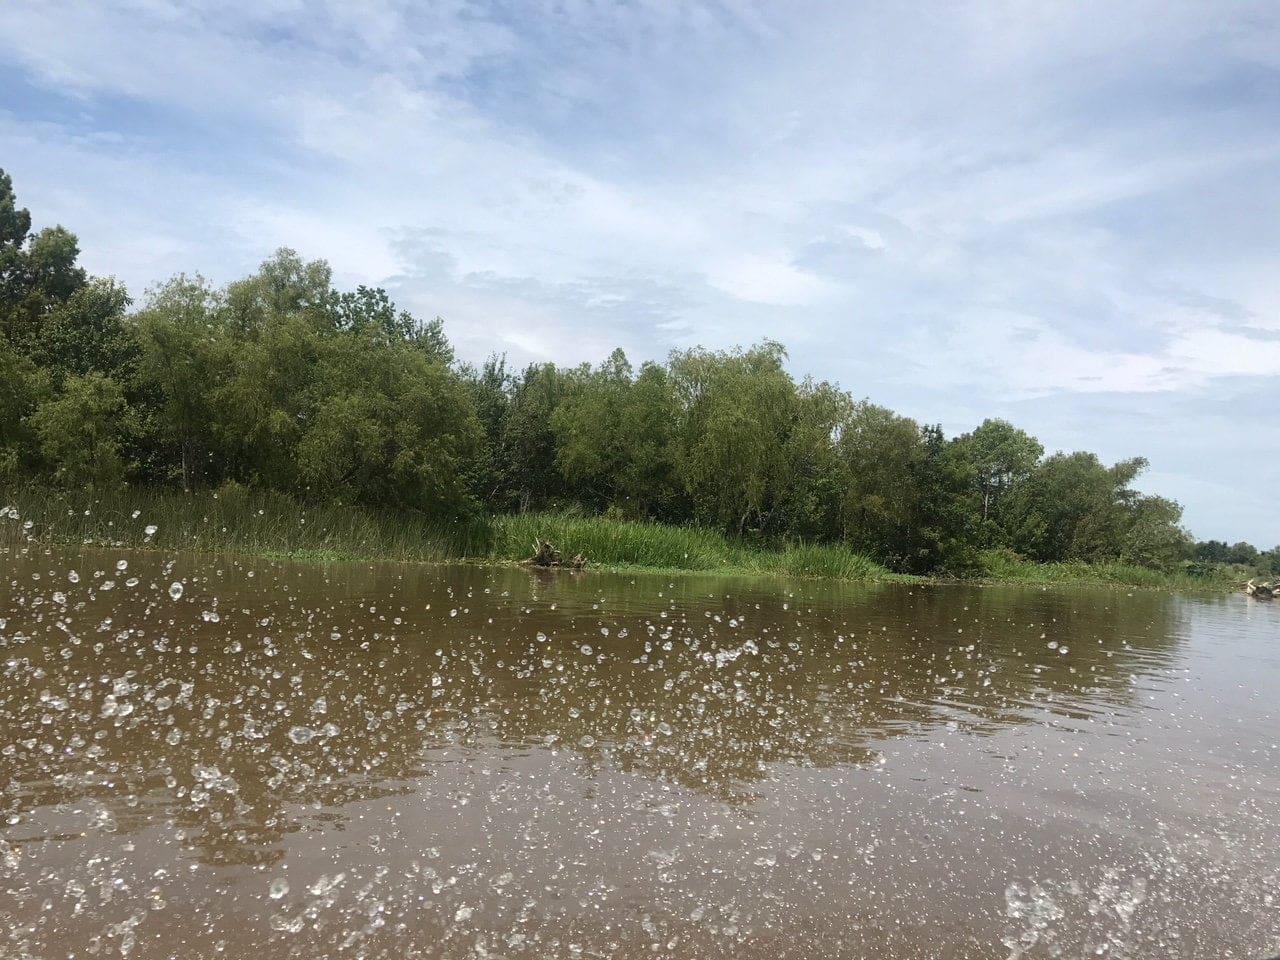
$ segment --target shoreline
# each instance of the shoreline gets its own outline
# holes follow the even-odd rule
[[[1239,584],[1217,581],[1168,578],[1166,582],[1132,583],[1097,575],[1061,576],[1049,579],[988,576],[937,576],[906,574],[886,570],[883,574],[852,578],[818,574],[799,574],[737,566],[718,568],[668,567],[621,563],[592,563],[584,569],[538,567],[525,561],[491,557],[404,558],[334,551],[261,549],[257,550],[229,545],[207,548],[177,545],[147,545],[102,541],[75,542],[34,538],[21,543],[0,543],[0,554],[25,550],[86,548],[91,550],[151,554],[176,554],[197,557],[228,557],[300,564],[388,564],[449,567],[456,566],[541,572],[554,576],[583,577],[596,573],[619,575],[637,574],[649,576],[710,577],[779,582],[824,582],[854,586],[891,584],[934,587],[954,585],[1022,587],[1048,589],[1056,587],[1101,587],[1119,590],[1150,590],[1195,595],[1222,596],[1240,591]]]
[[[522,566],[536,541],[548,540],[568,555],[583,553],[592,571],[688,576],[703,575],[785,580],[828,580],[845,583],[1091,585],[1219,594],[1236,590],[1244,581],[1225,568],[1203,577],[1118,563],[1036,563],[999,550],[982,553],[972,574],[910,574],[895,571],[840,544],[794,544],[775,547],[744,544],[709,529],[561,513],[512,514],[441,523],[417,515],[333,504],[304,505],[278,494],[238,492],[234,497],[209,491],[193,495],[134,488],[98,496],[46,489],[22,488],[0,492],[0,546],[37,545],[232,555],[299,562],[382,562]]]

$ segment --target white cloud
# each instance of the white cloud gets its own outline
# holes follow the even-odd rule
[[[922,4],[912,9],[818,3],[537,3],[500,8],[479,2],[245,3],[181,0],[104,4],[10,0],[0,21],[0,67],[24,83],[0,98],[1,159],[39,222],[55,218],[78,230],[91,269],[119,274],[135,289],[180,269],[230,280],[283,243],[331,261],[342,282],[383,283],[417,313],[444,315],[464,357],[506,350],[514,359],[597,359],[618,343],[640,360],[695,341],[718,347],[771,335],[790,344],[796,370],[838,379],[858,394],[901,403],[922,420],[1025,401],[1048,429],[1070,434],[1070,420],[1045,416],[1034,398],[1053,398],[1055,411],[1088,410],[1095,397],[1219,396],[1237,379],[1280,376],[1280,285],[1280,147],[1274,132],[1280,19],[1268,6],[1205,7],[1198,4]],[[1222,512],[1207,498],[1191,507],[1207,524]],[[1116,439],[1095,419],[1100,448]]]

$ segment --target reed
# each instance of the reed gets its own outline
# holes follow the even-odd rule
[[[0,542],[11,545],[29,540],[48,543],[158,549],[404,560],[440,560],[485,554],[488,546],[488,528],[474,522],[441,523],[415,514],[373,510],[336,504],[305,505],[277,493],[253,491],[237,486],[228,486],[194,495],[137,488],[92,495],[46,488],[19,488],[0,492],[0,508],[7,506],[8,517],[0,521]]]
[[[1040,563],[1024,559],[1007,550],[998,549],[984,552],[981,556],[978,573],[981,578],[1000,582],[1045,584],[1090,583],[1145,587],[1162,587],[1189,590],[1220,589],[1232,587],[1234,575],[1224,567],[1195,573],[1184,570],[1167,571],[1118,562],[1092,562],[1075,561],[1052,563]]]
[[[207,552],[227,552],[315,559],[515,562],[530,557],[538,540],[550,540],[567,558],[581,552],[594,567],[698,571],[854,581],[917,579],[894,573],[868,557],[841,545],[790,544],[772,550],[743,544],[710,529],[550,512],[441,521],[410,511],[380,510],[334,503],[304,504],[282,494],[230,484],[194,495],[136,487],[96,495],[29,485],[0,490],[0,547],[32,542]],[[1231,588],[1234,574],[1225,569],[1166,572],[1122,563],[1035,563],[1004,549],[981,554],[975,578],[1000,582],[1046,584],[1091,583],[1198,590]]]
[[[799,545],[773,550],[745,546],[709,529],[559,513],[531,513],[442,523],[408,511],[387,511],[334,504],[305,505],[280,494],[231,485],[192,495],[132,487],[108,494],[87,494],[40,487],[25,487],[1,491],[0,545],[29,542],[211,552],[237,552],[305,558],[425,561],[475,560],[518,561],[529,558],[538,540],[550,540],[568,557],[581,552],[593,566],[743,573],[856,580],[889,579],[895,575],[866,557],[839,546]]]
[[[497,559],[520,560],[529,557],[537,540],[551,541],[567,557],[581,553],[595,565],[696,570],[719,570],[740,565],[743,551],[729,542],[723,535],[706,529],[556,513],[533,513],[495,517],[491,522],[493,533],[492,555]]]

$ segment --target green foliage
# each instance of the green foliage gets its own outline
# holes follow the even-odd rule
[[[487,556],[490,537],[486,522],[476,519],[437,519],[418,512],[353,506],[334,503],[304,504],[280,492],[251,489],[232,481],[217,488],[192,494],[135,486],[91,493],[47,487],[10,487],[0,492],[0,505],[12,505],[18,512],[18,522],[0,522],[0,543],[21,543],[30,538],[39,542],[310,557],[413,561],[436,561]]]
[[[60,375],[82,375],[97,371],[122,383],[131,377],[137,356],[137,345],[126,326],[125,313],[130,301],[124,288],[111,279],[93,278],[51,307],[43,323],[38,341],[33,344],[30,353],[36,363]]]
[[[132,332],[139,354],[136,379],[146,413],[146,430],[153,443],[151,477],[161,482],[179,481],[183,489],[191,490],[203,481],[215,442],[216,423],[213,415],[216,393],[225,387],[229,358],[220,327],[225,309],[223,296],[211,288],[203,278],[178,276],[150,292],[145,307],[133,317]]]
[[[1190,538],[1180,526],[1182,509],[1176,502],[1159,496],[1139,496],[1134,501],[1126,518],[1126,528],[1119,558],[1124,562],[1162,570],[1173,570],[1180,564],[1187,552]]]
[[[1056,454],[1046,459],[1010,497],[1006,522],[1010,544],[1021,553],[1044,562],[1105,560],[1118,555],[1131,523],[1130,514],[1140,498],[1129,486],[1146,465],[1145,459],[1135,458],[1106,468],[1093,453]]]
[[[37,458],[37,443],[30,419],[47,390],[47,379],[29,359],[21,354],[0,336],[0,480],[9,480],[34,472]]]
[[[985,539],[995,535],[994,525],[998,523],[1002,501],[1009,492],[1030,476],[1043,454],[1043,446],[1033,437],[1003,420],[987,419],[971,433],[960,436],[953,441],[953,454],[958,466],[968,477],[977,505],[974,509]]]
[[[843,472],[843,500],[840,513],[843,537],[856,548],[901,563],[912,550],[911,545],[920,505],[920,497],[916,482],[926,455],[920,428],[912,419],[899,416],[885,408],[863,401],[854,405],[842,428],[837,446]]]
[[[296,465],[303,488],[340,501],[411,507],[435,515],[472,513],[475,507],[468,472],[481,442],[481,427],[462,383],[437,359],[402,342],[386,347],[373,332],[360,331],[321,342],[304,404],[306,411],[296,446]]]
[[[785,352],[780,344],[767,342],[743,352],[715,353],[699,349],[673,354],[669,365],[682,410],[682,420],[676,442],[675,465],[699,521],[742,534],[750,528],[764,528],[784,496],[789,479],[788,430],[796,413],[796,386],[783,367]]]
[[[888,579],[893,575],[869,558],[838,545],[798,545],[770,550],[748,546],[719,532],[704,528],[551,513],[534,513],[494,518],[491,554],[499,559],[520,560],[527,558],[538,540],[551,540],[565,555],[584,554],[595,564],[613,567],[632,567],[783,575],[797,577],[824,577],[853,580]]]
[[[991,419],[949,442],[942,433],[820,381],[792,379],[782,345],[771,340],[733,351],[683,350],[635,369],[620,350],[595,367],[534,363],[515,376],[498,356],[477,369],[457,364],[439,318],[422,323],[378,288],[335,289],[330,265],[280,248],[250,275],[217,289],[199,276],[177,276],[149,291],[136,312],[121,285],[84,273],[75,236],[58,226],[36,230],[0,170],[0,480],[89,489],[101,502],[151,491],[159,508],[200,543],[214,543],[207,529],[176,519],[186,502],[174,490],[213,500],[233,543],[256,549],[352,550],[363,555],[383,543],[401,555],[524,556],[538,536],[599,562],[860,578],[895,571],[1025,575],[1027,562],[1058,564],[1045,570],[1133,580],[1139,568],[1163,576],[1277,570],[1280,550],[1263,554],[1247,544],[1188,543],[1177,503],[1132,489],[1146,461],[1133,458],[1108,467],[1088,452],[1044,454],[1039,441],[1005,421]],[[402,516],[417,535],[450,545],[413,547],[392,528]],[[302,514],[330,523],[335,539],[317,538]],[[284,526],[254,519],[252,504],[288,519]]]
[[[582,372],[578,388],[564,396],[551,415],[551,425],[556,445],[556,461],[563,479],[579,501],[600,509],[614,507],[628,516],[645,517],[669,511],[678,497],[672,458],[672,445],[678,414],[674,391],[666,369],[647,363],[636,377],[622,350],[616,350],[597,370]]]
[[[582,371],[564,371],[552,364],[533,364],[512,385],[502,425],[498,433],[495,455],[503,465],[501,484],[490,499],[490,505],[498,509],[525,512],[563,501],[563,483],[557,461],[557,446],[552,421],[556,408],[577,390]]]
[[[41,454],[52,469],[54,479],[66,486],[93,489],[111,489],[122,485],[126,467],[121,455],[125,398],[120,386],[114,381],[98,373],[67,376],[60,392],[40,404],[30,418],[30,423],[38,439]]]
[[[1092,583],[1142,587],[1177,587],[1183,589],[1228,588],[1236,585],[1237,579],[1222,567],[1210,566],[1198,571],[1182,567],[1167,571],[1136,564],[1115,561],[1043,563],[1027,560],[1007,548],[997,548],[981,552],[974,574],[1000,582],[1039,584],[1070,583]]]

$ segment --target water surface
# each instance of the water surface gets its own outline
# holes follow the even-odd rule
[[[117,552],[29,551],[0,554],[0,957],[590,957],[750,958],[1263,957],[1280,946],[1280,604],[1113,589],[867,585],[364,564],[318,566]]]

